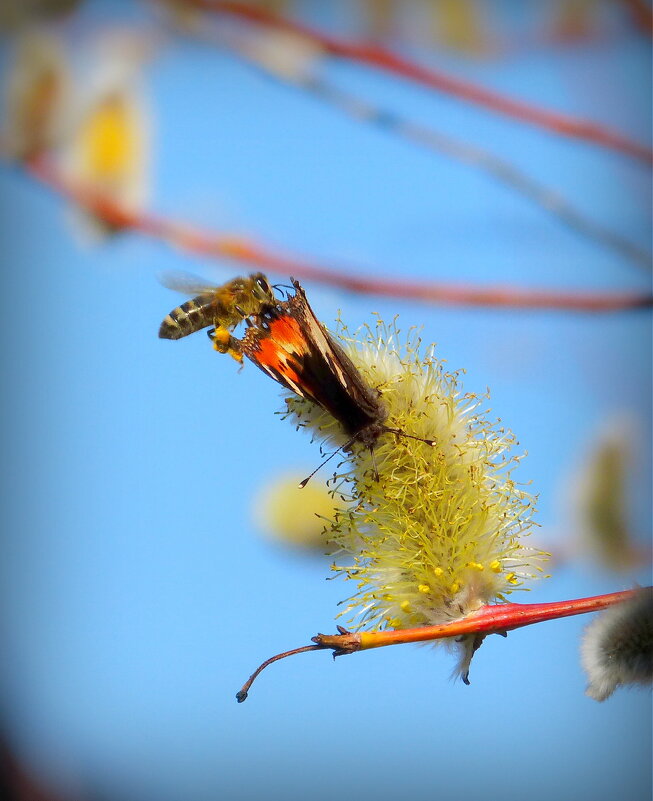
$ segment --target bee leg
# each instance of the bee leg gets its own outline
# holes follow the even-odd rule
[[[222,353],[228,354],[242,366],[243,362],[243,357],[241,344],[239,340],[232,336],[228,330],[224,326],[219,326],[213,331],[212,338],[214,345],[214,349]]]
[[[230,333],[228,329],[223,326],[219,325],[206,331],[211,340],[216,351],[224,354],[228,354],[240,364],[242,370],[243,360],[242,348],[239,340],[233,337]]]
[[[212,340],[214,349],[221,353],[226,353],[230,351],[232,338],[228,329],[220,325],[208,331],[209,338]]]

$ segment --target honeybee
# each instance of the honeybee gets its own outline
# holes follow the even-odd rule
[[[207,327],[214,327],[208,333],[217,351],[229,354],[239,362],[243,359],[239,341],[230,335],[232,330],[246,318],[260,313],[278,302],[265,275],[257,273],[244,277],[238,277],[220,286],[211,285],[193,276],[167,273],[159,277],[164,286],[188,294],[196,294],[193,298],[176,307],[164,318],[159,330],[159,338],[176,340]]]

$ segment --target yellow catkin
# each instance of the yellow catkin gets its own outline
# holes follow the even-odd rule
[[[375,444],[373,459],[368,449],[355,444],[331,484],[332,491],[346,500],[347,508],[335,516],[330,535],[341,551],[334,568],[358,587],[343,609],[348,625],[357,629],[404,628],[443,623],[467,614],[484,604],[503,600],[540,572],[538,562],[544,555],[525,546],[524,539],[530,529],[535,500],[510,478],[520,458],[509,453],[515,439],[503,428],[491,422],[483,410],[487,397],[462,392],[458,374],[447,373],[431,348],[423,352],[418,337],[409,335],[400,345],[397,325],[378,322],[353,338],[341,327],[341,342],[368,385],[378,389],[388,412],[387,425],[411,435],[437,441],[435,448],[414,439],[382,433]],[[310,401],[294,396],[287,398],[287,416],[333,447],[343,445],[348,439],[337,421]],[[461,662],[463,672],[474,649],[467,646]]]
[[[102,100],[88,117],[80,133],[80,143],[82,168],[86,174],[100,180],[109,179],[122,176],[131,169],[138,152],[136,129],[129,106],[124,97],[119,94],[111,94]]]
[[[65,132],[69,111],[71,83],[65,48],[62,41],[44,30],[29,29],[16,38],[13,58],[5,73],[4,136],[4,147],[10,156],[20,159],[25,159],[42,154],[59,145]]]

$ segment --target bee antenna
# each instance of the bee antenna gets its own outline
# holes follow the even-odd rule
[[[383,430],[389,433],[393,433],[400,437],[409,438],[419,441],[423,442],[430,446],[435,447],[437,443],[437,440],[429,439],[409,434],[399,429],[387,427],[384,427]]]
[[[299,485],[300,488],[304,488],[313,476],[329,461],[337,454],[342,450],[348,448],[355,440],[355,438],[351,438],[349,441],[342,445],[334,451],[325,459],[321,463],[316,469],[312,471],[310,475],[301,481]]]

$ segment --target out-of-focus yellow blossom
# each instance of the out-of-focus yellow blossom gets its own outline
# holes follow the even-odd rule
[[[158,0],[152,6],[152,11],[156,14],[162,14],[166,20],[167,24],[171,24],[181,32],[195,34],[201,33],[202,28],[205,23],[205,16],[199,7],[193,5],[185,0]]]
[[[631,460],[632,431],[624,422],[613,421],[601,434],[580,474],[571,484],[578,534],[578,548],[606,569],[620,571],[627,570],[637,563],[639,555],[632,539],[627,510],[627,486],[628,470]]]
[[[292,4],[291,0],[254,0],[251,5],[256,6],[275,14],[284,15],[290,12]]]
[[[77,124],[68,144],[64,162],[67,175],[79,186],[109,199],[128,212],[139,212],[147,200],[150,144],[150,130],[149,119],[138,83],[140,63],[145,51],[140,52],[138,40],[126,38],[123,43],[117,35],[115,41],[107,45],[100,44],[97,53],[98,63],[96,73],[91,78],[79,111]],[[95,220],[101,231],[108,233],[114,230],[105,221]]]
[[[140,174],[139,164],[143,156],[138,116],[132,98],[124,91],[114,90],[99,98],[94,108],[89,111],[79,130],[75,147],[79,149],[79,174],[85,182],[93,185],[112,195],[121,194],[127,185],[131,184],[134,177]]]
[[[479,5],[475,0],[428,0],[433,18],[432,25],[437,40],[446,47],[462,51],[472,55],[482,55],[487,48],[487,44],[484,36]]]
[[[16,39],[13,62],[8,69],[5,96],[5,119],[3,139],[3,148],[12,158],[27,159],[50,150],[58,144],[65,130],[70,109],[70,76],[63,44],[56,36],[44,30],[33,29],[25,32]]]
[[[255,502],[254,508],[257,525],[269,536],[285,544],[323,553],[334,550],[329,544],[328,533],[337,511],[343,509],[343,503],[333,497],[329,491],[318,482],[312,482],[300,489],[300,481],[306,476],[292,473],[279,477],[263,488]]]
[[[555,38],[564,41],[573,42],[589,38],[600,29],[600,19],[603,3],[599,0],[557,0],[552,7],[555,17],[553,23]]]
[[[0,4],[0,29],[14,29],[27,24],[50,19],[54,19],[68,15],[80,5],[80,0],[3,0]]]
[[[342,325],[339,333],[344,348],[370,386],[377,388],[389,413],[387,425],[414,436],[437,440],[436,446],[388,433],[381,435],[372,454],[356,444],[347,459],[348,468],[333,477],[332,492],[347,504],[333,522],[329,536],[352,560],[339,559],[332,568],[357,584],[358,589],[341,613],[354,628],[405,628],[442,623],[461,618],[488,602],[501,601],[543,571],[539,564],[546,555],[525,546],[523,538],[530,532],[534,501],[511,477],[520,457],[508,455],[515,438],[508,431],[488,420],[482,408],[486,398],[462,392],[457,374],[447,374],[431,348],[421,356],[421,342],[413,333],[400,345],[397,325],[386,326],[378,319],[376,327],[353,339]],[[308,400],[294,396],[286,398],[288,417],[338,447],[348,439],[335,419]],[[460,643],[458,670],[465,679],[478,638],[470,637]]]
[[[384,40],[390,38],[395,31],[395,26],[396,22],[395,17],[395,0],[363,0],[362,7],[366,29],[366,34],[369,39],[376,40]]]

